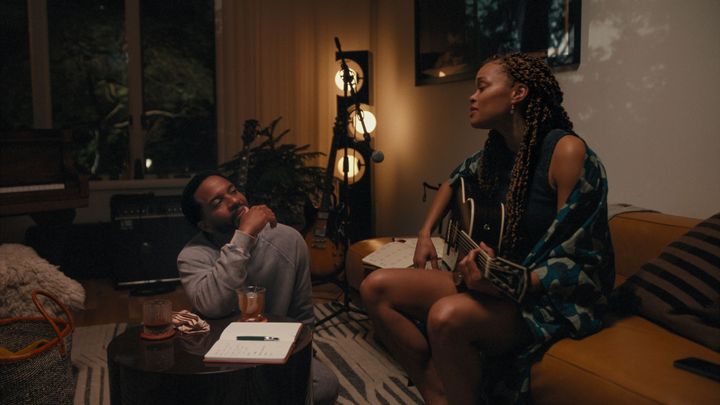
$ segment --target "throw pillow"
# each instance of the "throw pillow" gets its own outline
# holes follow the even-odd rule
[[[31,299],[31,292],[35,289],[45,291],[56,298],[71,310],[84,309],[85,291],[81,284],[67,277],[54,266],[43,259],[30,247],[19,244],[1,244],[0,249],[0,318],[23,316],[42,316]],[[43,304],[47,303],[47,309],[63,319],[62,311],[49,301],[42,300]]]
[[[677,240],[666,246],[658,257],[643,265],[641,269],[626,281],[624,288],[629,288],[639,300],[638,313],[643,316],[687,338],[704,345],[716,351],[720,351],[720,212],[699,224]]]

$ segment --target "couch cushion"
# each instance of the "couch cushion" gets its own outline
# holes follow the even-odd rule
[[[700,219],[650,212],[631,212],[614,216],[610,221],[610,230],[615,254],[616,286],[622,284],[626,279],[639,270],[644,263],[658,256],[664,247],[684,234],[701,221]]]
[[[631,290],[640,300],[637,310],[639,314],[670,329],[675,332],[692,340],[707,346],[716,351],[720,351],[720,213],[697,225],[685,234],[665,247],[659,255],[642,266],[641,270],[628,279],[622,288]]]
[[[711,404],[720,403],[720,385],[715,381],[673,367],[673,360],[692,356],[702,358],[720,364],[720,354],[673,333],[642,318],[634,316],[614,322],[610,327],[581,340],[563,339],[551,347],[540,362],[533,366],[531,378],[533,400],[538,404],[607,404],[678,403]]]

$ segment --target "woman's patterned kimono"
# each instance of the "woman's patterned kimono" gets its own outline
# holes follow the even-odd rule
[[[544,235],[535,245],[522,263],[538,276],[544,288],[543,294],[529,294],[522,304],[522,313],[534,337],[534,343],[502,358],[486,358],[484,376],[484,383],[490,403],[517,403],[530,402],[530,367],[533,361],[540,359],[545,350],[554,342],[565,337],[580,338],[598,331],[602,326],[601,317],[608,303],[608,298],[614,282],[614,259],[607,218],[607,180],[604,167],[594,152],[587,147],[584,167],[579,180],[565,203]],[[452,173],[476,171],[482,154],[477,153]]]

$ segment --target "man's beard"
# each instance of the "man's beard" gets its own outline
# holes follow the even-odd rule
[[[243,214],[248,211],[248,207],[243,205],[232,211],[230,217],[225,221],[218,223],[214,225],[214,232],[225,235],[232,234],[237,230],[241,219]]]
[[[235,225],[231,222],[230,223],[226,223],[220,224],[215,227],[215,232],[221,234],[232,234],[237,229]]]

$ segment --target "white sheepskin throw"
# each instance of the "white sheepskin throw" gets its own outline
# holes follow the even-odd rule
[[[1,244],[0,249],[0,318],[23,316],[42,316],[31,299],[31,291],[36,290],[41,290],[48,293],[56,298],[71,310],[84,309],[85,291],[81,284],[60,272],[56,266],[49,263],[38,255],[31,247],[19,244]],[[41,296],[41,302],[45,304],[46,309],[52,313],[55,306]],[[58,308],[53,312],[62,318],[62,311]]]

